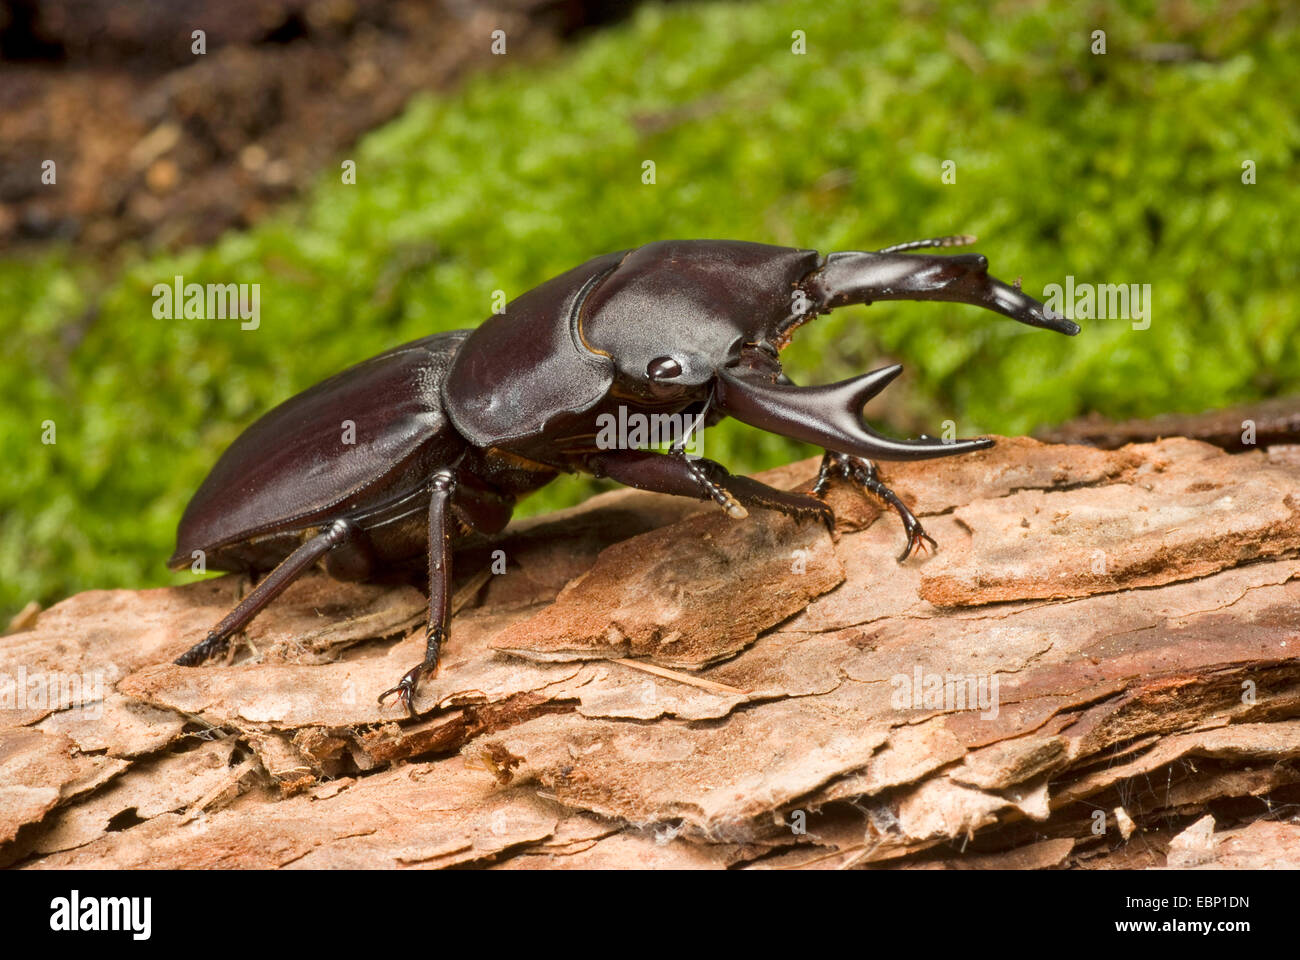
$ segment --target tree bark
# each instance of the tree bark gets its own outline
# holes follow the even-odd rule
[[[1300,799],[1300,475],[1287,446],[1236,454],[1178,437],[1106,450],[1012,438],[973,456],[882,467],[882,478],[911,506],[941,546],[937,555],[896,563],[904,536],[896,515],[848,485],[831,488],[837,532],[758,510],[735,522],[710,505],[630,491],[605,493],[570,511],[518,523],[487,550],[457,555],[458,610],[438,675],[421,686],[415,721],[375,698],[421,656],[424,597],[410,584],[342,584],[317,573],[301,580],[253,622],[230,660],[187,669],[170,663],[226,612],[241,584],[234,576],[152,591],[88,591],[41,613],[28,628],[0,640],[0,802],[0,862],[28,867],[409,867],[976,868],[1300,865],[1300,827],[1279,811]],[[760,476],[779,487],[806,488],[816,471],[811,459]],[[503,550],[505,573],[491,574],[492,550]]]

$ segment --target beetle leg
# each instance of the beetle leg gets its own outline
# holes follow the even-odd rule
[[[807,519],[818,519],[833,533],[835,522],[834,512],[824,503],[803,493],[780,490],[745,476],[730,475],[720,465],[712,464],[725,474],[724,482],[729,491],[745,506],[775,510],[798,520]]]
[[[708,469],[697,460],[688,459],[683,455],[671,455],[673,459],[681,462],[701,489],[733,519],[745,519],[748,515],[748,511],[724,484],[710,476],[714,471]],[[711,466],[718,466],[711,461],[707,461]]]
[[[178,665],[193,666],[226,647],[232,635],[242,628],[304,572],[332,549],[346,543],[356,535],[358,529],[349,520],[339,519],[297,548],[241,600],[229,614],[214,627],[202,641],[192,647],[174,661]]]
[[[643,450],[623,450],[601,453],[588,459],[588,468],[596,477],[607,477],[637,489],[715,501],[732,517],[738,519],[747,516],[748,508],[772,509],[797,519],[817,519],[833,528],[834,514],[826,504],[806,494],[780,490],[746,477],[733,475],[715,461],[689,458],[681,453],[662,454]]]
[[[899,563],[906,561],[915,550],[924,550],[927,542],[932,550],[938,550],[937,542],[925,532],[919,520],[895,493],[879,479],[875,463],[865,458],[827,451],[822,460],[817,478],[812,489],[813,496],[823,497],[833,476],[837,475],[854,482],[886,502],[897,511],[904,525],[907,541],[904,551],[898,558]]]
[[[454,475],[448,470],[441,470],[432,477],[428,522],[429,566],[429,611],[426,629],[426,649],[423,661],[407,672],[396,685],[380,694],[378,700],[381,704],[391,695],[396,694],[398,701],[413,719],[417,716],[412,702],[420,679],[436,670],[442,645],[447,636],[450,613],[450,578],[452,525],[450,521],[451,503],[456,487]]]

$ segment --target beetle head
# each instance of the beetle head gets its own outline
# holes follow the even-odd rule
[[[894,299],[951,301],[983,306],[1024,323],[1073,335],[1079,327],[1048,312],[1040,302],[988,275],[986,258],[980,255],[923,255],[901,252],[919,246],[948,246],[972,238],[944,238],[876,252],[840,252],[823,258],[810,251],[734,242],[680,241],[651,244],[632,252],[585,302],[579,324],[584,347],[612,361],[618,393],[648,401],[710,400],[717,411],[774,433],[841,452],[877,459],[920,459],[956,454],[991,446],[988,439],[900,441],[876,434],[862,421],[862,407],[902,371],[896,365],[828,386],[796,387],[784,375],[777,355],[800,325],[839,306]]]
[[[614,389],[619,393],[653,402],[702,400],[708,397],[718,370],[741,361],[743,352],[762,349],[780,372],[772,336],[790,314],[791,292],[821,261],[817,252],[735,241],[667,241],[648,244],[631,252],[584,302],[578,324],[581,343],[591,352],[610,359],[614,372]]]
[[[768,431],[844,453],[879,459],[918,459],[960,453],[990,445],[991,441],[897,441],[875,434],[862,420],[862,406],[901,371],[894,366],[828,386],[796,387],[783,374],[777,353],[801,324],[836,307],[890,299],[941,300],[981,305],[1027,324],[1073,334],[1079,329],[1020,291],[989,276],[984,256],[921,255],[905,252],[923,246],[953,246],[970,238],[943,238],[869,252],[832,253],[824,258],[814,251],[735,241],[663,241],[593,259],[519,296],[468,336],[442,386],[443,407],[459,432],[476,445],[530,446],[551,435],[568,433],[593,408],[611,398],[658,407],[698,404]]]

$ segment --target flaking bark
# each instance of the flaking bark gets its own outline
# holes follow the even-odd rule
[[[1300,798],[1300,470],[1277,449],[1234,454],[1181,437],[1109,451],[1013,438],[976,455],[882,469],[942,546],[938,556],[896,564],[903,533],[894,514],[845,485],[831,489],[837,533],[761,511],[731,522],[709,505],[629,491],[606,493],[571,511],[519,523],[500,541],[508,569],[477,587],[469,571],[440,674],[422,687],[417,722],[374,700],[419,655],[424,598],[411,585],[346,585],[316,574],[297,583],[251,625],[233,661],[183,669],[170,662],[225,612],[239,586],[235,577],[158,590],[85,592],[41,614],[27,630],[0,639],[0,677],[99,676],[97,703],[24,699],[0,713],[0,862],[28,867],[626,867],[757,868],[873,865],[925,868],[1300,865],[1300,828],[1275,812]],[[779,487],[807,486],[817,462],[803,461],[763,475]]]

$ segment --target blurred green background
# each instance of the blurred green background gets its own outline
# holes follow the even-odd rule
[[[824,382],[900,359],[908,369],[884,402],[898,434],[956,420],[960,434],[1024,432],[1092,410],[1118,417],[1203,408],[1290,392],[1300,380],[1296,225],[1300,32],[1292,4],[1175,3],[1077,4],[812,1],[641,7],[629,20],[538,61],[471,78],[452,96],[417,98],[400,117],[339,158],[357,160],[356,185],[342,185],[337,162],[298,201],[253,229],[177,255],[126,253],[111,267],[59,249],[0,260],[0,311],[8,347],[0,375],[0,615],[91,587],[142,586],[191,580],[163,569],[183,507],[225,445],[271,405],[361,358],[434,331],[474,325],[489,312],[492,290],[516,294],[594,255],[664,237],[727,237],[822,249],[869,249],[918,237],[973,232],[997,275],[1039,296],[1048,282],[1150,283],[1154,300],[1150,330],[1134,331],[1128,320],[1091,320],[1073,341],[964,306],[891,303],[845,310],[802,329],[784,362],[800,383]],[[151,288],[178,273],[188,282],[261,283],[261,329],[245,333],[237,320],[154,320]],[[752,471],[815,451],[741,426],[725,423],[706,437],[706,453],[737,471]],[[595,489],[594,480],[562,480],[525,503],[528,513],[567,505]],[[1106,30],[1107,54],[1090,53],[1095,29]],[[806,32],[807,54],[792,54],[792,31]],[[57,443],[41,444],[44,420],[57,423]],[[1257,164],[1257,184],[1242,184],[1244,160]],[[656,184],[642,184],[643,161],[656,162]],[[941,182],[943,161],[956,162],[956,183]]]

